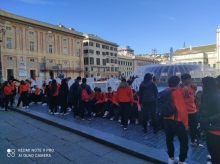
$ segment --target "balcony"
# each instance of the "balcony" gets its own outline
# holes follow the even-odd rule
[[[55,66],[51,66],[53,67],[48,67],[44,68],[46,67],[42,68],[44,67],[40,68],[41,71],[69,71],[78,72],[82,72],[83,70],[83,68],[77,67],[69,67]]]

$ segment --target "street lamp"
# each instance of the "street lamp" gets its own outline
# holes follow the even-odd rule
[[[2,40],[0,40],[0,82],[2,83],[3,82],[2,69],[2,65],[1,52],[1,44]],[[4,28],[4,27],[1,27],[0,32],[1,34],[3,31],[4,36],[6,31]]]
[[[155,49],[152,49],[152,54],[154,54],[154,66],[155,64],[155,56],[157,53],[157,49],[153,48]]]

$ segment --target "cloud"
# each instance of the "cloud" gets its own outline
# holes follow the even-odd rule
[[[54,4],[54,3],[48,0],[19,0],[26,3],[35,4],[39,4],[43,5],[50,4],[50,5]]]

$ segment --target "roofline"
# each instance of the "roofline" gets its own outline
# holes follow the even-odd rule
[[[15,22],[20,23],[20,24],[25,23],[30,24],[30,26],[33,25],[43,29],[51,29],[52,33],[53,31],[66,33],[71,35],[75,35],[77,37],[84,38],[83,34],[84,33],[73,30],[71,30],[65,27],[58,27],[58,26],[47,23],[40,21],[25,17],[10,13],[10,12],[0,9],[0,17],[9,19],[9,21],[12,20]]]
[[[194,46],[192,46],[192,48],[195,47],[193,48],[198,47],[209,46],[214,45],[218,45],[216,44],[208,44],[206,45]],[[178,48],[177,50],[181,49],[185,49],[190,48],[190,46],[188,47],[182,48]]]
[[[117,43],[111,42],[99,37],[95,36],[90,37],[91,34],[83,34],[84,38],[84,40],[91,40],[105,43],[111,45],[115,45],[113,46],[119,47],[119,45]],[[89,37],[84,37],[87,36]]]

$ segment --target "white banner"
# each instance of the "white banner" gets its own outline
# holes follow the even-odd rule
[[[19,74],[19,76],[27,76],[26,67],[26,62],[22,61],[21,60],[18,64]]]

